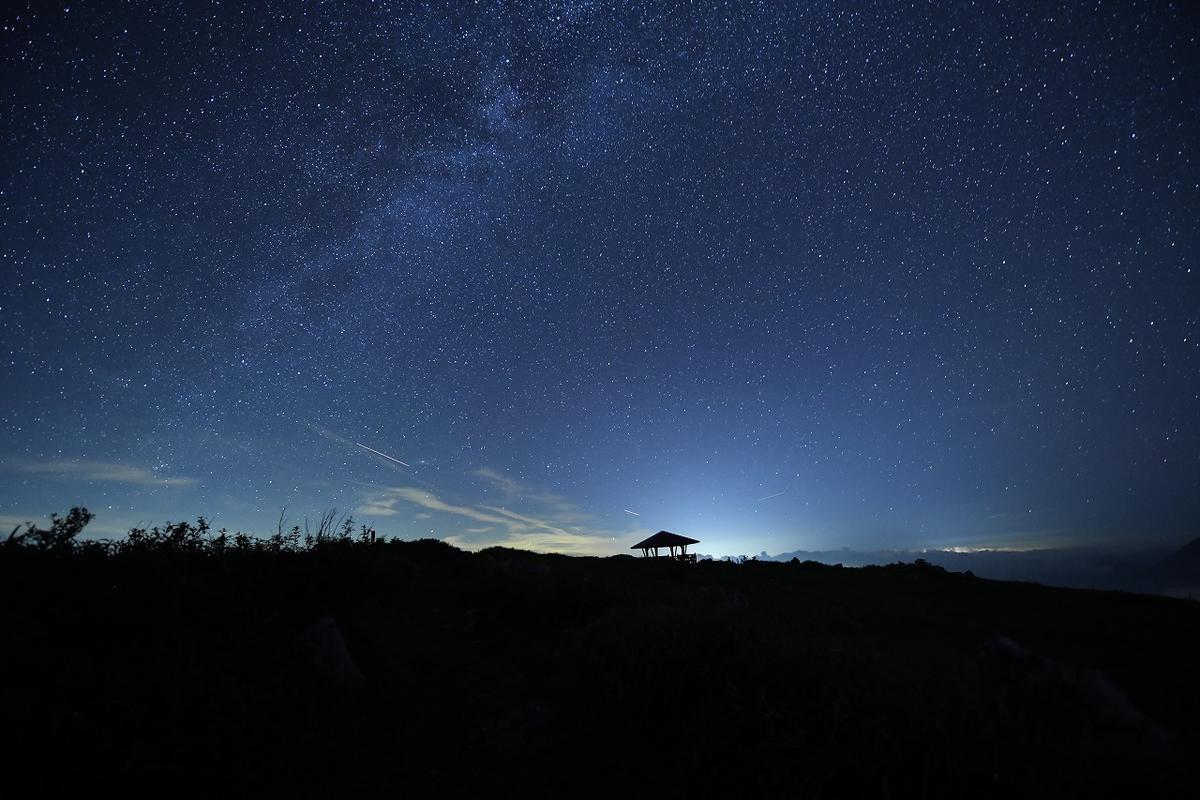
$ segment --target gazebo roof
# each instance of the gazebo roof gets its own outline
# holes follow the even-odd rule
[[[699,544],[698,540],[683,536],[665,530],[659,532],[640,542],[630,547],[630,549],[659,548],[678,546],[693,544]]]

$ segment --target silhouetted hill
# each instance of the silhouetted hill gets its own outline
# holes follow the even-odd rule
[[[1083,547],[1010,551],[986,550],[963,552],[935,549],[915,551],[892,550],[874,551],[841,550],[827,551],[796,551],[772,556],[762,553],[759,558],[785,562],[792,558],[817,561],[828,564],[841,563],[847,566],[881,565],[922,559],[950,570],[961,572],[970,571],[978,576],[999,580],[1035,582],[1050,586],[1157,593],[1156,581],[1152,578],[1153,567],[1167,555],[1166,548],[1138,548],[1127,547]]]
[[[924,563],[844,570],[810,563],[707,562],[691,565],[635,558],[574,558],[494,548],[470,555],[437,541],[382,542],[369,535],[256,541],[180,528],[143,532],[128,545],[72,547],[66,524],[60,532],[0,546],[0,579],[5,655],[0,664],[5,782],[51,793],[205,792],[437,796],[698,796],[994,796],[1169,795],[1194,781],[1200,698],[1193,690],[1200,647],[1200,604],[1158,597],[1052,588],[971,578]]]
[[[1179,596],[1185,596],[1200,599],[1200,537],[1193,540],[1155,565],[1152,576],[1156,588],[1160,591]]]

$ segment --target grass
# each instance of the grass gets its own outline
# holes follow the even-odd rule
[[[472,555],[435,541],[385,541],[330,516],[310,532],[280,530],[266,541],[213,532],[201,521],[141,531],[118,543],[79,543],[87,512],[76,512],[0,547],[6,657],[2,660],[5,780],[56,790],[281,791],[435,795],[629,793],[824,796],[1168,794],[1194,784],[1199,700],[1194,676],[1200,647],[1200,604],[1164,598],[987,581],[920,565],[849,569],[803,564],[701,562],[695,566],[628,558],[574,558],[493,548]],[[1167,735],[1167,745],[1150,743],[1144,727],[1116,721],[1075,689],[1085,670],[1098,670]],[[1048,681],[987,662],[985,642],[1005,636],[1054,664]],[[361,683],[328,668],[340,651],[312,631],[337,630]]]

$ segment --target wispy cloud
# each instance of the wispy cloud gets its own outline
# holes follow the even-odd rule
[[[503,505],[492,503],[467,504],[450,502],[425,489],[407,486],[379,489],[366,495],[356,512],[364,516],[396,516],[406,505],[419,507],[417,518],[442,515],[451,518],[444,540],[465,549],[477,549],[495,545],[534,550],[586,555],[609,554],[620,550],[618,539],[622,541],[630,535],[628,531],[607,530],[596,526],[594,519],[562,496],[551,492],[533,489],[498,471],[485,468],[471,473],[486,480],[489,488],[500,492],[505,501]],[[453,517],[470,524],[460,527],[454,526]]]
[[[383,495],[376,500],[374,504],[394,508],[396,504],[403,501],[432,511],[461,516],[477,522],[495,524],[505,524],[505,519],[501,516],[470,506],[455,505],[444,501],[426,490],[414,487],[395,487],[385,490]]]
[[[114,521],[112,518],[92,520],[79,538],[84,539],[102,537],[124,537],[132,527],[140,524],[140,520],[130,517],[121,517]],[[33,524],[43,528],[49,527],[50,523],[48,516],[36,514],[24,516],[9,514],[0,516],[0,538],[5,537],[16,529],[24,529],[27,524]]]
[[[482,543],[466,537],[451,535],[443,537],[446,542],[464,549],[478,549],[488,546],[497,545],[540,552],[551,552],[572,555],[609,555],[620,550],[612,537],[588,536],[577,534],[565,537],[546,533],[525,531],[511,532],[501,541]]]
[[[382,496],[366,499],[356,508],[356,513],[364,516],[385,517],[397,516],[400,512],[395,507],[395,501]],[[417,518],[422,518],[418,513]]]
[[[540,509],[553,515],[560,524],[583,521],[586,517],[576,505],[560,494],[528,486],[497,470],[485,466],[474,471],[473,475],[483,478],[490,488],[498,490],[505,500],[505,505],[511,505],[519,502],[536,506]]]
[[[483,478],[507,494],[516,495],[522,494],[526,489],[520,483],[498,471],[487,467],[483,467],[474,471],[472,474]]]
[[[570,531],[561,526],[564,524],[557,520],[549,520],[515,512],[502,507],[483,506],[485,510],[495,513],[510,521],[510,525],[514,523],[532,529],[558,535],[569,536],[573,532],[577,532],[583,529],[579,526],[572,526]]]
[[[160,486],[177,487],[193,485],[199,483],[198,479],[180,476],[165,476],[160,473],[147,469],[109,462],[85,460],[51,460],[49,461],[25,462],[12,465],[17,471],[32,474],[47,474],[63,476],[79,480],[111,482],[139,486]]]
[[[37,515],[31,515],[23,517],[16,515],[0,515],[0,536],[5,536],[17,529],[24,528],[25,524],[32,523],[45,524],[45,518]]]

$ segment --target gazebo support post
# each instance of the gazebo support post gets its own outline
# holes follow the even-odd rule
[[[697,540],[666,531],[659,531],[658,533],[634,545],[629,549],[641,549],[644,558],[655,558],[666,557],[674,561],[683,561],[694,563],[696,556],[688,552],[688,544],[698,544]],[[660,550],[668,550],[665,554]]]

